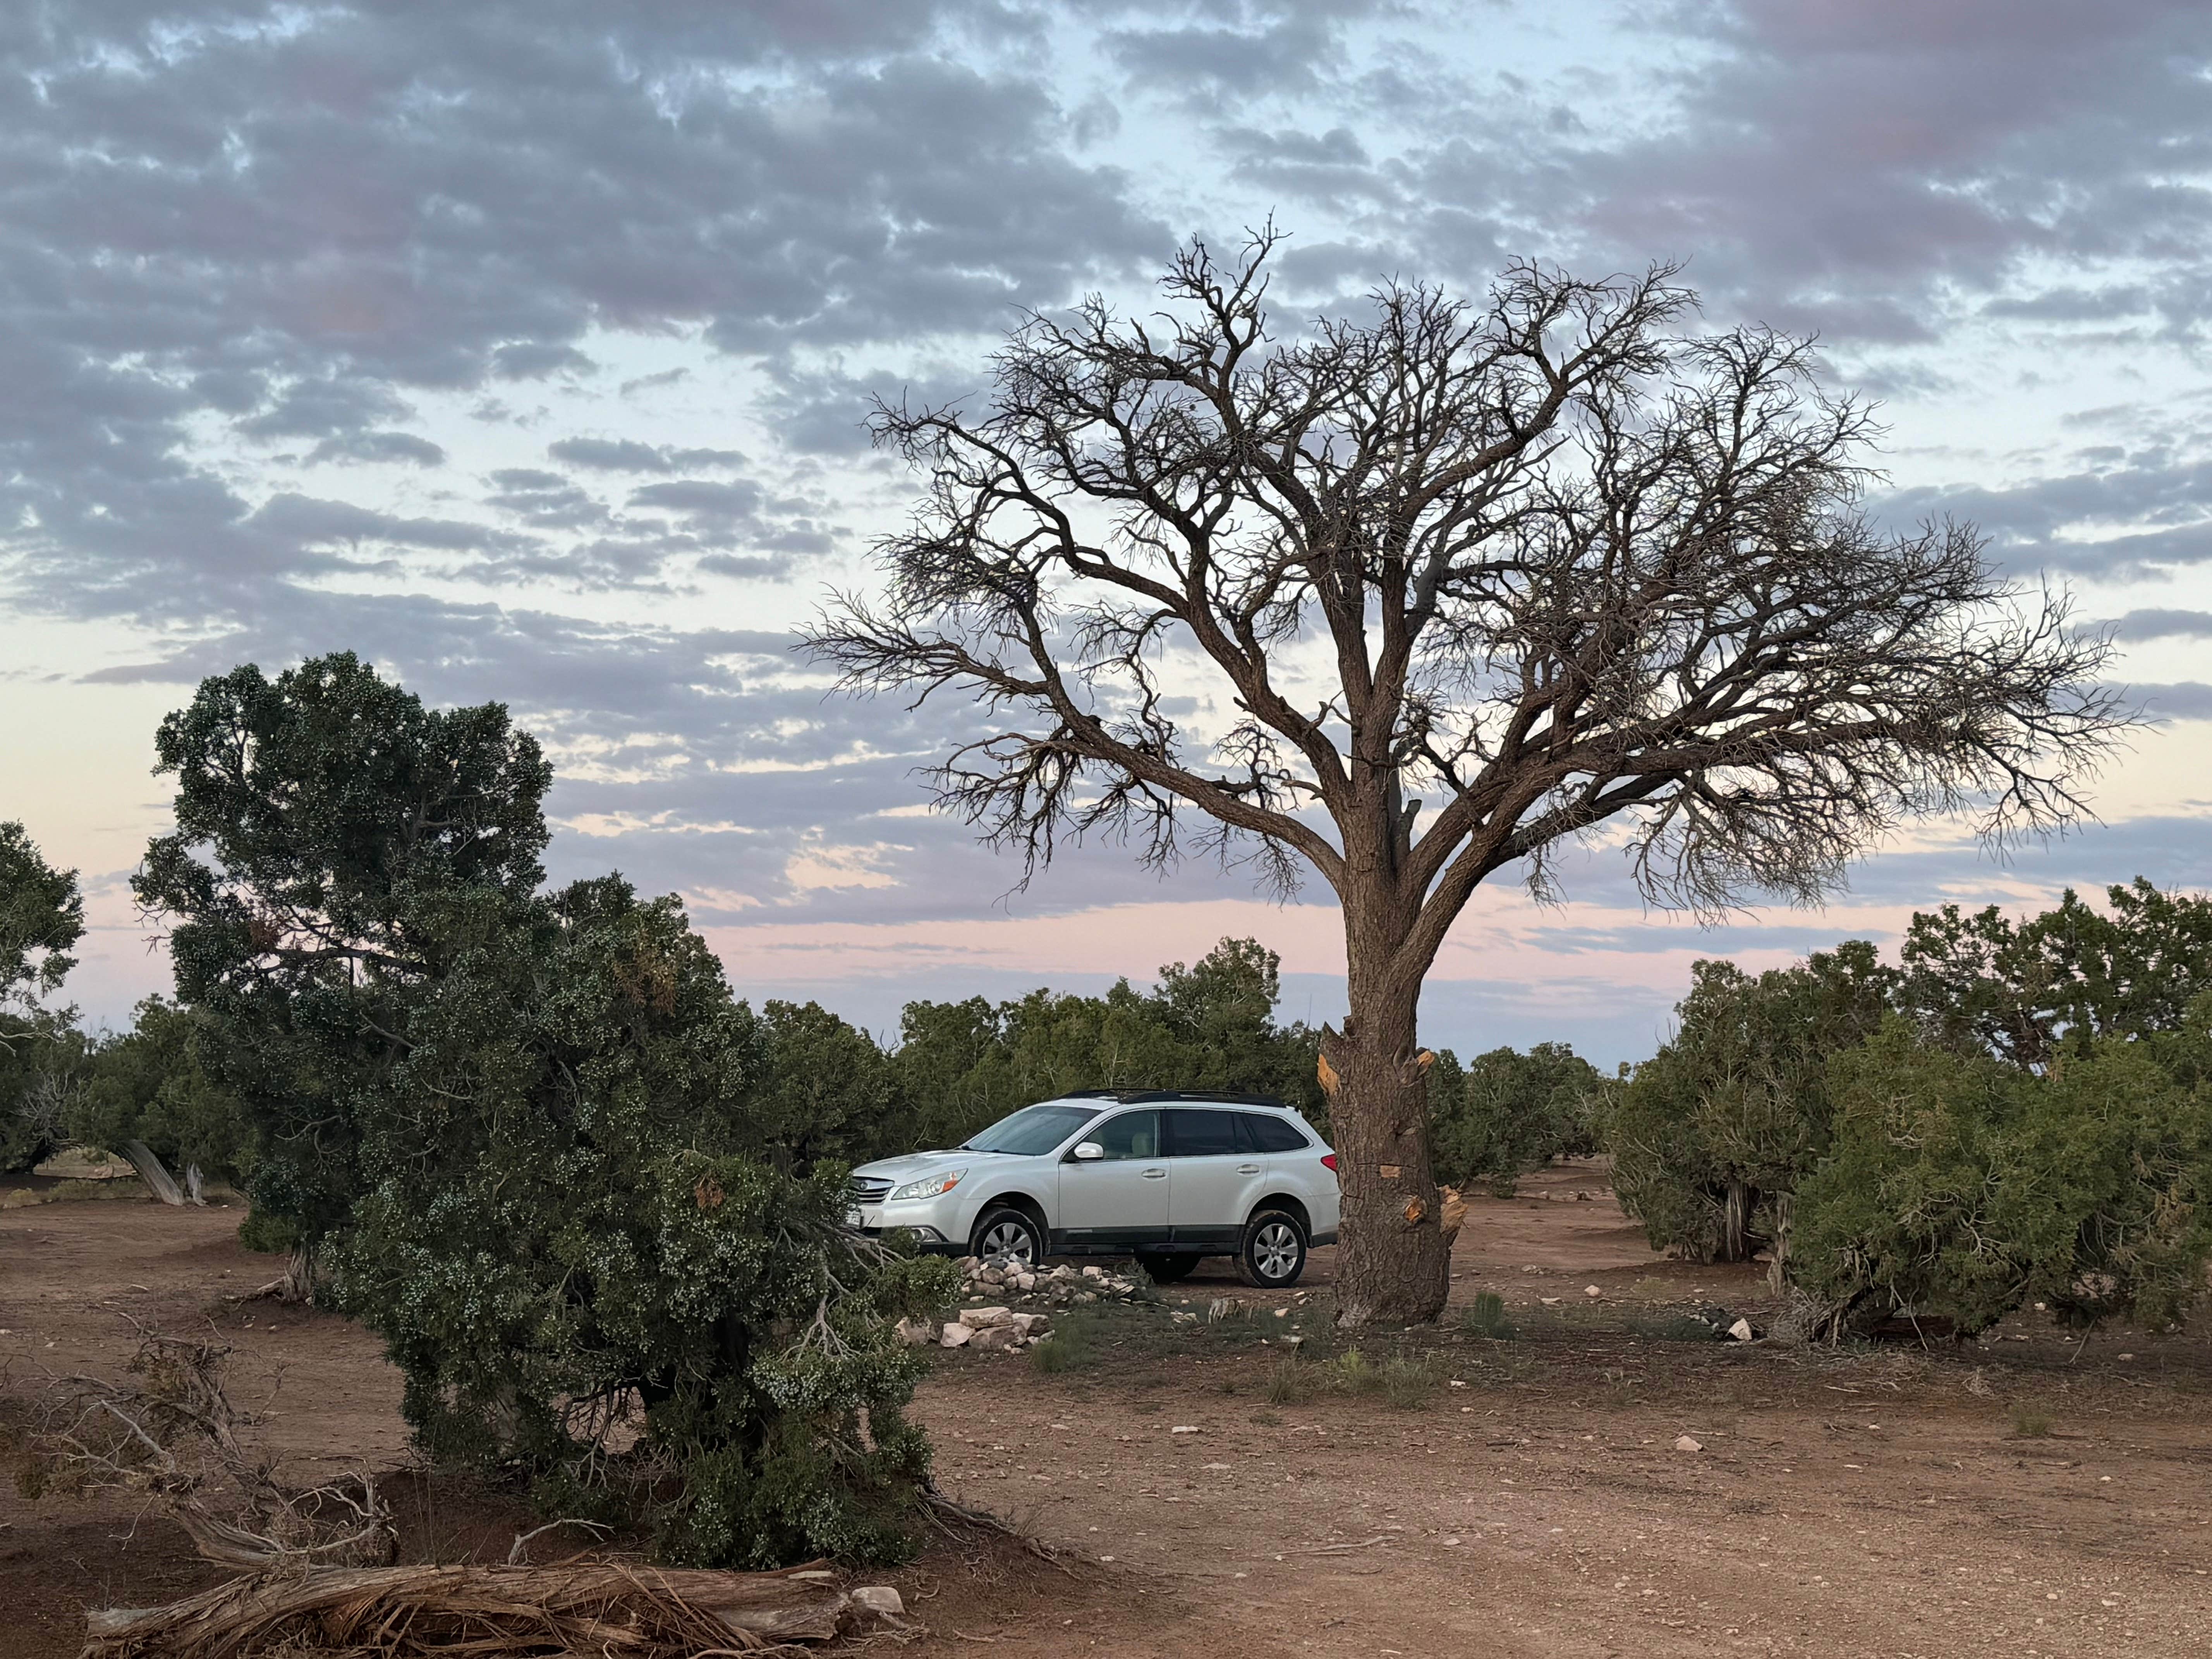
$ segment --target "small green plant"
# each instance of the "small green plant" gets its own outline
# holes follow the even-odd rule
[[[1030,1348],[1029,1358],[1032,1368],[1043,1374],[1060,1374],[1088,1368],[1096,1359],[1092,1321],[1070,1316],[1062,1318],[1048,1335]]]
[[[1312,1373],[1316,1368],[1291,1355],[1277,1360],[1270,1371],[1265,1389],[1266,1398],[1272,1405],[1302,1405],[1313,1397],[1317,1389]]]
[[[2024,1403],[2014,1406],[2011,1414],[2013,1437],[2023,1439],[2039,1439],[2050,1437],[2052,1432],[2052,1424],[2048,1413]]]
[[[1377,1368],[1356,1346],[1322,1365],[1324,1384],[1330,1392],[1353,1395],[1367,1393],[1378,1385]]]
[[[1496,1291],[1484,1291],[1478,1293],[1463,1317],[1463,1327],[1469,1334],[1489,1340],[1510,1340],[1516,1334],[1516,1328],[1507,1318],[1503,1297]]]
[[[1424,1356],[1417,1359],[1393,1358],[1376,1368],[1375,1385],[1390,1407],[1401,1410],[1425,1409],[1442,1378],[1442,1369],[1433,1356]]]
[[[1269,1428],[1279,1426],[1284,1419],[1275,1412],[1263,1410],[1253,1413],[1250,1420],[1256,1425]]]

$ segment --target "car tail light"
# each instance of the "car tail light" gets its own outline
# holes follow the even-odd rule
[[[1322,1160],[1322,1165],[1332,1172],[1335,1172],[1337,1169],[1337,1158],[1335,1153],[1332,1152],[1325,1155]]]

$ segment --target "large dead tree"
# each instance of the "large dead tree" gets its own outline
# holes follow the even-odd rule
[[[939,800],[1035,868],[1066,835],[1133,834],[1156,866],[1201,842],[1287,890],[1308,866],[1334,890],[1345,925],[1349,1017],[1322,1042],[1346,1207],[1337,1285],[1345,1323],[1433,1318],[1448,1288],[1415,1023],[1423,976],[1477,885],[1511,865],[1548,895],[1559,848],[1609,823],[1651,901],[1711,915],[1756,893],[1812,902],[1833,890],[1849,858],[1905,817],[1972,810],[1994,836],[2059,824],[2081,811],[2077,782],[2124,717],[2096,679],[2108,647],[2067,628],[2063,602],[2015,591],[1993,570],[1972,528],[1948,523],[1890,535],[1861,513],[1869,414],[1815,385],[1808,343],[1762,329],[1701,332],[1674,267],[1590,283],[1530,264],[1508,270],[1483,306],[1394,283],[1359,315],[1275,338],[1263,304],[1272,232],[1226,265],[1194,244],[1165,276],[1166,315],[1124,319],[1094,298],[1062,319],[1033,316],[1000,352],[988,411],[880,406],[874,434],[931,480],[912,527],[882,542],[883,596],[838,598],[809,641],[855,691],[972,695],[990,729],[933,771]],[[1236,713],[1209,726],[1177,718],[1188,693],[1212,692]]]

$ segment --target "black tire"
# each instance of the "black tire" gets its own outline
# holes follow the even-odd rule
[[[1047,1253],[1047,1241],[1042,1231],[1030,1216],[1018,1209],[1004,1205],[987,1208],[978,1220],[969,1243],[969,1254],[977,1257],[1012,1256],[1034,1267],[1042,1265]]]
[[[1187,1278],[1194,1271],[1200,1259],[1197,1255],[1189,1253],[1139,1253],[1137,1261],[1155,1283],[1166,1284],[1178,1282]]]
[[[1309,1253],[1306,1227],[1294,1214],[1282,1209],[1267,1209],[1255,1213],[1246,1225],[1237,1259],[1237,1273],[1243,1282],[1256,1288],[1283,1289],[1295,1285],[1302,1275]]]

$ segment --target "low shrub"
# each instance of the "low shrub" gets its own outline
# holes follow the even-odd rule
[[[2200,1095],[2175,1084],[2155,1043],[2106,1038],[2065,1055],[2045,1073],[2025,1072],[1988,1055],[1936,1045],[1896,1018],[1869,1045],[1836,1056],[1830,1085],[1838,1103],[1834,1153],[1798,1193],[1794,1281],[1830,1310],[1838,1328],[1865,1328],[1894,1314],[1948,1320],[1964,1334],[1978,1334],[2030,1301],[2041,1301],[2077,1328],[2129,1312],[2153,1328],[2179,1320],[2202,1296],[2212,1237],[2212,1129]],[[2212,1000],[2194,1008],[2191,1030],[2163,1042],[2212,1048]]]
[[[1477,1293],[1462,1319],[1462,1328],[1471,1334],[1490,1340],[1510,1340],[1516,1334],[1516,1327],[1508,1319],[1504,1298],[1498,1292],[1486,1291]]]
[[[1301,1405],[1310,1400],[1317,1390],[1313,1374],[1317,1368],[1291,1355],[1278,1359],[1270,1369],[1265,1389],[1266,1399],[1273,1405]]]
[[[1048,1334],[1028,1350],[1029,1364],[1041,1374],[1057,1374],[1088,1369],[1096,1360],[1093,1318],[1072,1314],[1060,1316]]]

